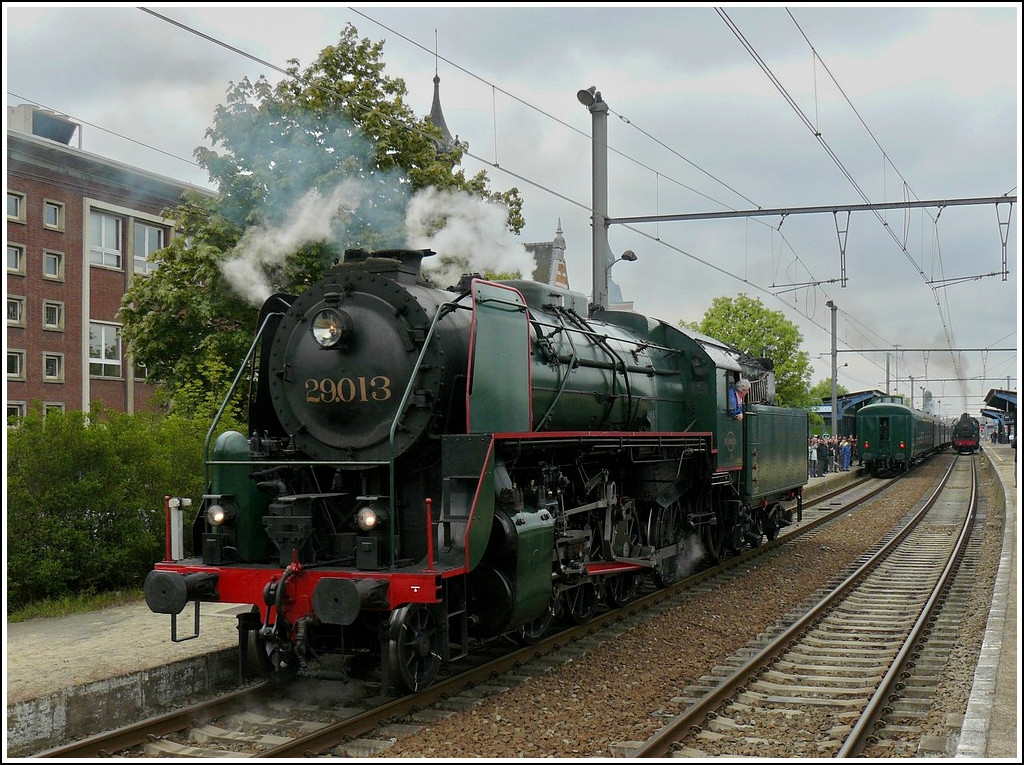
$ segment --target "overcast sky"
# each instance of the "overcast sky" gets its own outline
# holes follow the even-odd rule
[[[385,74],[405,80],[411,107],[429,113],[436,67],[446,123],[470,148],[462,167],[470,174],[485,168],[495,190],[517,187],[525,200],[523,242],[550,241],[561,222],[571,289],[591,295],[591,116],[576,92],[594,85],[608,105],[608,213],[611,218],[1018,196],[1020,174],[1021,21],[1019,4],[811,7],[803,5],[649,6],[259,5],[70,6],[8,3],[4,6],[6,105],[31,102],[83,123],[82,149],[204,187],[209,179],[191,160],[231,82],[264,75],[276,83],[292,58],[304,69],[350,22],[362,37],[384,41]],[[668,321],[699,320],[716,296],[746,293],[798,325],[814,367],[813,384],[831,375],[831,299],[837,307],[838,382],[851,390],[887,388],[921,401],[923,387],[931,393],[941,414],[978,413],[990,388],[1017,388],[1019,323],[1018,206],[988,203],[883,210],[611,225],[608,238],[613,255],[632,249],[639,259],[616,264],[610,274],[637,311]]]

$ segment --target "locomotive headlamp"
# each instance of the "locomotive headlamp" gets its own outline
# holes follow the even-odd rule
[[[365,506],[358,511],[355,518],[357,526],[364,531],[371,531],[381,527],[387,519],[387,512],[383,509],[370,506]]]
[[[230,503],[216,503],[209,506],[206,512],[206,517],[211,526],[218,527],[232,519],[236,513],[236,509],[234,505]]]
[[[317,313],[313,319],[311,329],[312,334],[317,343],[323,348],[334,348],[349,331],[351,327],[351,321],[346,314],[334,308],[325,308]]]

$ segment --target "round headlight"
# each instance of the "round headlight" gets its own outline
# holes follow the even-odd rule
[[[371,507],[364,507],[358,511],[356,518],[356,522],[359,528],[364,531],[370,531],[376,528],[383,522],[384,518],[383,514],[375,510]]]
[[[311,332],[317,343],[324,348],[330,348],[334,346],[342,339],[348,328],[347,317],[339,311],[333,308],[326,308],[317,313],[312,322]]]
[[[215,527],[220,526],[228,519],[229,515],[227,509],[223,506],[219,504],[213,504],[207,510],[207,519],[210,524]]]

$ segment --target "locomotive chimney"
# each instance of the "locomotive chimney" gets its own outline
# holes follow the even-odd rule
[[[371,252],[363,249],[349,249],[345,251],[343,265],[358,265],[366,270],[378,273],[392,274],[396,276],[404,274],[413,276],[415,280],[422,280],[422,258],[437,254],[432,250],[428,249],[413,250],[409,249],[395,249],[379,250]]]

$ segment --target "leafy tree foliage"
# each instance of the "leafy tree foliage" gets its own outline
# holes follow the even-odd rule
[[[824,378],[810,388],[809,395],[810,405],[815,405],[823,403],[831,404],[831,378]],[[831,417],[827,418],[816,412],[811,412],[810,425],[814,434],[829,432],[831,428]],[[850,392],[845,386],[837,383],[836,389],[837,397],[845,395]]]
[[[815,403],[808,394],[810,365],[807,353],[799,348],[803,338],[797,327],[781,313],[767,309],[760,300],[741,293],[734,298],[724,296],[715,298],[701,320],[694,323],[680,322],[680,326],[686,326],[731,345],[752,356],[771,358],[775,364],[777,403],[782,406],[809,407]]]
[[[136,279],[126,293],[121,308],[124,337],[136,361],[144,363],[151,378],[169,383],[161,394],[172,411],[191,412],[197,396],[222,398],[230,382],[229,375],[239,366],[251,341],[256,319],[256,310],[231,289],[218,264],[240,235],[240,230],[215,213],[210,199],[192,196],[172,212],[177,221],[178,236],[159,253],[160,267],[148,277]]]
[[[7,511],[6,518],[8,607],[13,610],[35,601],[75,594],[92,594],[140,586],[154,562],[163,557],[165,534],[164,494],[192,497],[196,508],[203,492],[202,447],[210,421],[161,416],[154,413],[132,414],[104,411],[97,403],[89,413],[52,411],[44,415],[39,405],[7,430]]]
[[[810,388],[809,395],[814,401],[819,402],[830,401],[832,393],[831,386],[831,378],[826,378],[821,380]],[[843,396],[850,392],[846,387],[837,382],[836,390],[837,396]]]
[[[184,409],[200,390],[222,395],[224,379],[210,373],[216,368],[237,369],[252,339],[259,303],[273,292],[300,293],[349,248],[404,247],[404,211],[412,193],[428,187],[462,191],[506,206],[508,230],[518,233],[524,224],[518,189],[490,192],[485,171],[468,178],[458,167],[465,149],[460,145],[444,146],[440,130],[407,106],[405,81],[384,75],[383,43],[360,39],[351,24],[341,32],[338,44],[325,48],[304,72],[293,59],[283,80],[275,86],[263,78],[232,83],[207,132],[213,148],[199,147],[194,154],[219,188],[216,200],[191,194],[166,215],[177,221],[177,236],[154,256],[161,266],[147,278],[135,280],[124,296],[121,314],[126,342],[136,361],[145,364],[151,377],[169,386],[168,405]],[[243,256],[255,255],[255,266],[240,269],[263,290],[248,292],[224,273]]]

